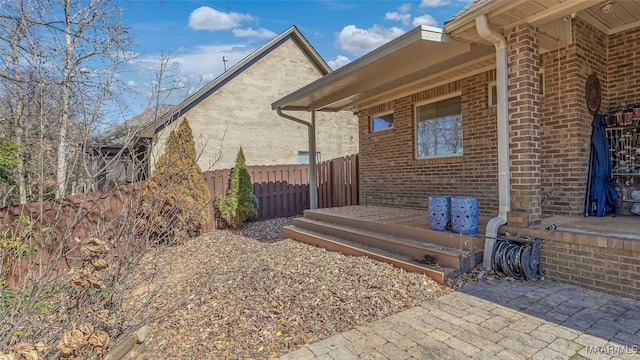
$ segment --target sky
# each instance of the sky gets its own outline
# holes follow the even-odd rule
[[[443,23],[464,7],[470,0],[354,1],[317,0],[300,0],[278,1],[256,0],[251,1],[235,0],[207,1],[191,0],[135,0],[127,5],[125,20],[136,45],[132,50],[136,58],[125,66],[120,78],[129,90],[129,106],[125,111],[125,116],[133,116],[146,108],[160,65],[161,55],[168,57],[163,88],[168,89],[174,85],[181,90],[167,91],[168,96],[161,101],[176,104],[223,73],[224,67],[223,56],[228,59],[228,69],[256,49],[293,25],[297,27],[320,55],[334,70],[386,43],[419,25],[427,25],[441,28]]]

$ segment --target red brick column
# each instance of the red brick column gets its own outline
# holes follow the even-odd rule
[[[508,223],[512,226],[526,227],[540,222],[541,218],[540,194],[541,182],[540,120],[539,83],[540,59],[537,30],[527,23],[516,28],[507,36],[508,55],[508,74],[509,88],[508,92],[509,110],[510,162],[511,184],[511,211],[508,215]]]

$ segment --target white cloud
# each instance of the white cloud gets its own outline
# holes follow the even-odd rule
[[[385,15],[385,20],[401,21],[404,26],[411,24],[411,14],[408,13],[411,7],[411,3],[407,3],[402,5],[398,7],[397,11],[391,12],[387,12]]]
[[[223,73],[224,69],[223,56],[228,57],[228,69],[253,52],[254,48],[241,44],[225,44],[227,45],[199,46],[188,52],[181,53],[170,58],[165,75],[164,83],[165,87],[178,86],[183,88],[171,93],[167,99],[160,99],[164,102],[176,104],[185,99],[189,92],[202,87]],[[151,82],[155,81],[155,74],[160,68],[159,55],[149,55],[141,58],[129,65],[134,67],[135,77],[128,82],[135,82],[136,86],[131,87],[139,96],[150,97]]]
[[[207,6],[202,6],[191,13],[189,17],[189,27],[194,30],[206,30],[210,31],[227,30],[239,27],[243,21],[249,21],[254,19],[251,15],[232,12],[226,13],[217,10]]]
[[[385,20],[400,21],[404,24],[402,25],[408,25],[410,22],[411,18],[411,14],[395,12],[387,12],[385,15]]]
[[[203,73],[205,74],[201,74],[201,77],[202,81],[209,82],[215,79],[216,75],[212,73]]]
[[[399,7],[398,6],[398,11],[402,13],[406,13],[409,12],[410,9],[412,4],[410,3],[406,3],[408,4],[404,4]]]
[[[335,70],[347,64],[352,61],[347,57],[342,55],[338,55],[335,59],[331,60],[328,61],[328,65],[329,65],[331,69]]]
[[[138,84],[135,81],[131,80],[130,80],[126,82],[127,86],[132,87],[132,86],[136,86]]]
[[[387,28],[376,25],[369,29],[361,29],[353,25],[346,25],[337,36],[336,45],[341,49],[357,55],[362,55],[396,38],[404,33],[402,29],[397,27]]]
[[[437,20],[430,15],[426,14],[418,17],[415,17],[413,21],[413,26],[424,25],[437,27]]]
[[[228,66],[229,68],[242,59],[251,53],[255,49],[244,45],[227,44],[225,45],[216,45],[198,46],[194,52],[178,55],[172,61],[180,65],[180,73],[183,78],[192,80],[197,77],[200,78],[204,74],[210,73],[221,74],[224,70],[224,64],[221,57],[226,56],[228,59]]]
[[[232,29],[234,36],[242,38],[244,37],[248,37],[262,39],[269,39],[274,38],[277,34],[270,30],[264,28],[260,28],[255,30],[251,28],[245,29]]]
[[[421,0],[420,7],[438,7],[445,6],[450,4],[450,1],[448,0]]]

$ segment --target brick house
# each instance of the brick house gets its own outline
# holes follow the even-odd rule
[[[203,171],[232,168],[239,148],[243,147],[248,165],[273,165],[307,163],[310,159],[307,127],[301,124],[285,120],[270,109],[271,102],[329,73],[331,69],[294,25],[269,41],[178,105],[161,107],[154,118],[141,127],[137,120],[130,126],[122,126],[128,135],[135,134],[140,138],[130,143],[145,144],[144,149],[150,148],[149,165],[150,170],[163,151],[170,132],[177,127],[183,119],[187,118],[193,131],[199,156],[198,162]],[[358,153],[357,120],[351,112],[321,114],[316,120],[316,160],[327,160]],[[98,144],[102,148],[117,152],[119,146],[108,138]]]
[[[585,97],[585,85],[589,76],[595,74],[601,85],[601,111],[606,113],[624,103],[632,104],[640,101],[640,6],[630,1],[613,2],[578,0],[558,2],[478,0],[470,3],[440,29],[422,26],[411,31],[302,89],[296,91],[273,103],[272,108],[281,110],[336,111],[347,109],[358,113],[360,148],[360,204],[427,209],[429,197],[434,195],[473,196],[478,198],[480,215],[490,219],[484,232],[489,237],[507,231],[546,238],[543,259],[551,278],[634,297],[640,297],[640,218],[586,218],[588,230],[546,231],[549,221],[581,218],[584,214],[593,116],[589,111]],[[640,184],[640,173],[623,177],[622,182]],[[485,240],[485,266],[492,251],[492,241]]]

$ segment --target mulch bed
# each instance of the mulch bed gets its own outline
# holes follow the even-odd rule
[[[280,240],[282,226],[288,224],[291,219],[277,219],[249,224],[239,231],[215,231],[189,241],[183,245],[154,250],[141,264],[138,276],[148,276],[150,285],[160,291],[152,300],[150,307],[164,316],[150,324],[150,332],[144,347],[150,357],[158,359],[265,359],[279,356],[330,336],[409,308],[452,291],[421,274],[411,273],[365,257],[346,256],[290,240]]]

